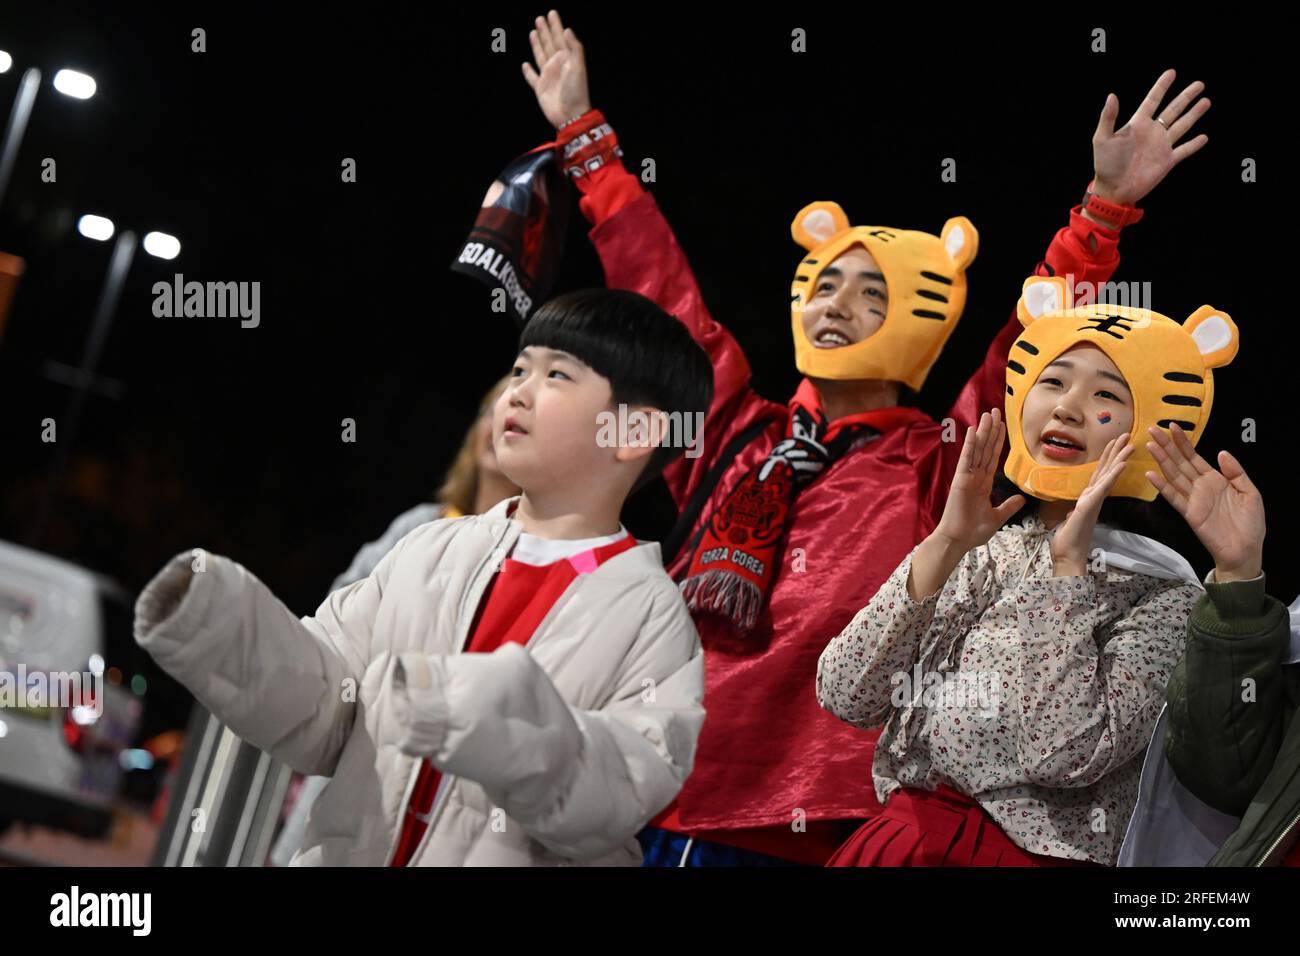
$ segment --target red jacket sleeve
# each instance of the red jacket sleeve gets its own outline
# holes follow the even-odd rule
[[[714,370],[713,399],[705,420],[702,453],[694,459],[679,457],[663,475],[678,506],[683,506],[732,436],[749,425],[760,414],[775,414],[774,404],[759,397],[750,386],[751,368],[736,338],[709,315],[689,262],[653,196],[643,190],[638,179],[629,173],[618,158],[606,158],[604,166],[574,180],[582,195],[578,204],[592,226],[589,235],[602,262],[608,287],[640,292],[682,322],[708,354]]]

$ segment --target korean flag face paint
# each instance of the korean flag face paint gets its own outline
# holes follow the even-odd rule
[[[1021,409],[1024,444],[1037,464],[1045,467],[1076,466],[1096,461],[1109,441],[1131,430],[1133,422],[1133,400],[1129,386],[1117,366],[1096,344],[1081,342],[1071,347],[1047,364],[1037,381],[1030,389]]]

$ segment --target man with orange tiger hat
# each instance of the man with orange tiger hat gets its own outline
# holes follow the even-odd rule
[[[1008,350],[1022,328],[1014,318],[994,338],[985,358],[952,407],[948,429],[915,407],[899,406],[901,388],[919,389],[962,313],[966,271],[978,249],[978,234],[967,218],[950,218],[938,236],[902,229],[853,225],[835,202],[812,202],[792,222],[793,237],[805,250],[791,289],[796,365],[805,377],[790,402],[767,401],[751,388],[749,363],[733,335],[711,318],[684,253],[654,199],[622,165],[617,137],[603,115],[590,107],[582,45],[553,10],[529,33],[536,65],[523,64],[524,76],[557,134],[557,159],[576,185],[609,286],[638,291],[684,322],[714,362],[714,399],[705,421],[702,455],[671,467],[664,477],[683,517],[663,548],[670,572],[687,597],[706,651],[706,715],[693,772],[679,795],[640,835],[647,865],[823,864],[855,827],[880,809],[869,783],[875,735],[849,727],[821,709],[811,689],[821,651],[938,521],[961,450],[960,434],[986,409],[1001,406]],[[1101,284],[1117,267],[1119,230],[1142,216],[1135,206],[1179,161],[1204,146],[1204,134],[1177,145],[1209,105],[1195,82],[1156,114],[1175,77],[1167,71],[1125,127],[1114,130],[1119,101],[1109,96],[1093,138],[1094,184],[1051,243],[1036,272]]]

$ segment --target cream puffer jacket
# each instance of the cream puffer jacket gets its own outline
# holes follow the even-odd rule
[[[510,643],[489,654],[460,654],[486,584],[521,532],[507,499],[483,515],[433,521],[406,534],[368,577],[330,594],[313,616],[298,618],[241,564],[201,550],[177,554],[146,587],[136,604],[135,640],[238,735],[303,773],[332,776],[313,809],[295,865],[385,865],[391,860],[422,757],[429,757],[444,775],[413,865],[639,865],[641,855],[635,833],[674,798],[692,767],[702,719],[703,659],[698,636],[677,588],[663,571],[658,544],[641,543],[575,579],[525,646]]]

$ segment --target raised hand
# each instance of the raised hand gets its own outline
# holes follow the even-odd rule
[[[925,599],[941,589],[966,553],[986,543],[999,528],[1026,503],[1025,495],[1013,495],[996,508],[991,504],[990,495],[1006,433],[999,409],[981,415],[978,425],[967,430],[958,464],[939,524],[913,553],[907,585],[910,596],[915,600]]]
[[[591,109],[583,47],[572,30],[564,27],[557,11],[551,9],[546,18],[538,17],[529,37],[537,68],[525,61],[522,65],[524,78],[536,95],[538,103],[547,120],[557,129]]]
[[[1220,582],[1253,578],[1261,574],[1263,541],[1266,532],[1264,507],[1261,495],[1237,460],[1228,451],[1220,451],[1218,460],[1221,471],[1217,471],[1199,456],[1181,428],[1173,423],[1169,433],[1155,427],[1148,429],[1154,441],[1147,444],[1163,473],[1147,472],[1147,476],[1165,498],[1183,517],[1215,561],[1215,579]]]
[[[963,553],[986,543],[1001,526],[1024,505],[1026,500],[1023,495],[1014,495],[995,508],[990,499],[992,485],[1005,439],[1006,429],[998,409],[982,414],[977,427],[967,429],[961,456],[950,488],[942,517],[934,533],[945,538]]]
[[[1104,448],[1088,484],[1078,498],[1073,509],[1056,529],[1051,546],[1054,576],[1079,576],[1086,572],[1093,534],[1102,505],[1134,450],[1126,434],[1111,440]]]
[[[1191,83],[1161,111],[1160,105],[1174,81],[1176,74],[1171,68],[1163,73],[1125,125],[1115,131],[1115,123],[1119,110],[1118,98],[1113,93],[1108,95],[1093,137],[1094,191],[1103,199],[1123,205],[1135,205],[1153,190],[1179,162],[1201,149],[1209,140],[1204,133],[1178,145],[1210,106],[1208,98],[1196,99],[1205,87],[1201,80]]]

